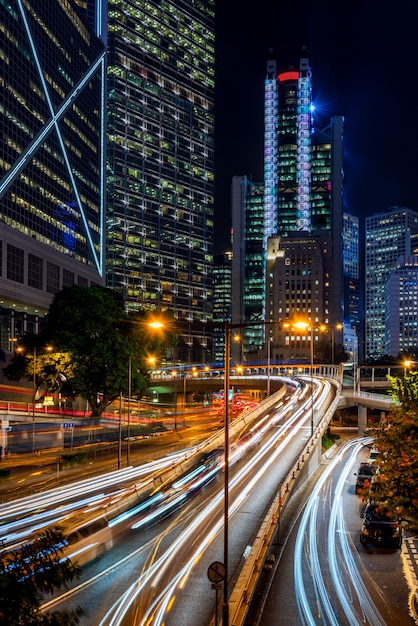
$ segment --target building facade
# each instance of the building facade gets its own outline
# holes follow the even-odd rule
[[[231,319],[232,270],[232,251],[226,252],[228,253],[215,255],[214,260],[213,283],[214,300],[213,311],[213,320],[214,324],[212,337],[213,341],[213,355],[212,362],[223,364],[225,352],[225,335],[223,326],[225,322]]]
[[[344,330],[344,345],[350,360],[357,364],[363,360],[363,332],[361,321],[361,311],[363,310],[362,285],[360,269],[360,244],[359,221],[358,217],[345,213],[343,215],[343,228],[342,232],[343,244],[343,262],[344,284],[343,306],[344,314],[343,320]]]
[[[400,257],[398,267],[391,272],[385,287],[385,354],[397,357],[401,354],[408,356],[417,354],[418,350],[418,256],[411,255],[407,257]]]
[[[11,341],[26,331],[37,332],[39,319],[46,313],[55,293],[65,286],[104,284],[105,249],[104,244],[105,182],[105,109],[106,55],[105,42],[100,36],[105,30],[101,21],[96,19],[96,30],[86,16],[86,6],[74,0],[50,2],[11,0],[0,4],[0,20],[2,35],[0,46],[0,145],[0,279],[1,307],[0,344],[3,351],[11,351]],[[98,18],[102,14],[103,2],[90,3],[90,13]]]
[[[342,249],[343,181],[343,117],[333,117],[324,124],[315,118],[312,97],[312,78],[308,57],[300,58],[299,68],[277,73],[276,61],[268,59],[265,84],[264,125],[264,183],[256,185],[259,194],[263,192],[263,213],[254,211],[253,198],[246,192],[248,184],[243,177],[237,182],[232,204],[232,218],[234,238],[233,276],[242,275],[238,297],[233,297],[232,322],[256,319],[277,322],[301,313],[312,322],[321,317],[320,324],[328,324],[333,327],[342,322],[344,301]],[[320,265],[324,273],[320,278],[324,299],[319,308],[314,305],[316,289],[308,294],[305,286],[293,294],[280,288],[286,283],[287,269],[280,259],[292,257],[290,250],[304,249],[311,237],[311,248],[325,255]],[[260,326],[257,341],[257,349],[265,348],[266,330]],[[245,292],[245,285],[256,287],[255,298],[251,301],[251,291]],[[251,228],[250,211],[256,216],[257,228]],[[256,246],[256,263],[251,262],[252,250]],[[299,306],[292,308],[296,301],[305,303],[304,311]],[[271,252],[274,248],[275,260],[273,269]],[[281,301],[285,294],[290,298],[287,302]],[[295,281],[293,286],[296,290],[301,282]],[[249,347],[246,341],[245,348],[247,353]]]
[[[107,285],[123,294],[128,312],[141,309],[172,312],[179,321],[182,335],[174,360],[181,362],[200,362],[209,358],[210,348],[204,324],[212,319],[213,288],[214,126],[214,0],[151,0],[147,3],[137,0],[123,3],[118,0],[108,0],[109,10],[108,33],[108,166]]]
[[[264,183],[252,183],[246,176],[232,178],[232,274],[234,278],[232,282],[232,293],[231,312],[233,323],[254,322],[254,325],[250,325],[242,329],[241,333],[243,345],[243,352],[250,359],[261,350],[264,342],[264,327],[256,322],[264,320],[265,296],[265,258],[263,246],[264,226]],[[232,344],[231,348],[235,362],[239,359],[238,346]]]
[[[418,233],[418,213],[404,207],[391,207],[387,211],[366,217],[365,248],[365,353],[366,359],[371,360],[381,358],[385,353],[386,344],[385,337],[386,314],[385,309],[386,297],[385,293],[386,283],[392,273],[398,266],[399,257],[415,254],[416,244]]]

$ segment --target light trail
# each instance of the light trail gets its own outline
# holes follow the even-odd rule
[[[184,584],[203,553],[223,527],[222,505],[224,494],[223,490],[219,490],[217,494],[205,508],[179,536],[169,549],[122,595],[102,620],[98,626],[121,626],[140,594],[144,592],[145,587],[148,583],[154,588],[161,582],[167,573],[169,567],[174,560],[180,561],[190,543],[193,533],[202,524],[212,520],[203,540],[197,546],[187,561],[163,587],[135,626],[163,626],[167,612],[175,600],[177,589]],[[246,465],[241,468],[230,482],[230,491],[236,490],[240,495],[231,498],[229,514],[230,519],[246,500],[288,443],[303,426],[311,408],[310,399],[278,428],[273,431],[269,441],[265,442]],[[286,407],[275,413],[272,423],[281,419],[281,415],[288,412]],[[260,461],[260,466],[255,474],[250,476],[256,463]]]
[[[306,505],[298,532],[294,555],[294,586],[300,618],[303,625],[315,626],[320,623],[341,626],[341,620],[337,606],[337,598],[348,625],[353,626],[368,623],[372,626],[384,626],[385,622],[381,617],[363,583],[349,543],[341,497],[343,488],[352,469],[359,451],[364,445],[370,443],[370,437],[359,440],[350,441],[343,445],[339,453],[329,464],[318,481]],[[340,476],[333,494],[327,534],[327,545],[328,565],[332,583],[332,590],[325,585],[317,544],[318,524],[317,513],[321,492],[325,491],[330,476],[344,455],[349,453],[348,459]],[[315,598],[315,617],[312,603],[308,597],[306,578],[303,569],[304,563],[308,565]],[[341,554],[337,555],[337,546],[340,546]],[[305,550],[307,535],[309,549]],[[358,610],[353,599],[357,598]],[[335,600],[332,604],[331,597]]]

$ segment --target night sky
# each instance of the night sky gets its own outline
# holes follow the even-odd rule
[[[360,217],[383,211],[395,204],[418,210],[418,3],[414,0],[399,0],[395,2],[371,0],[351,0],[348,4],[329,0],[309,0],[289,2],[289,10],[284,1],[260,0],[249,5],[237,0],[218,0],[216,9],[215,194],[215,252],[222,252],[228,247],[229,237],[230,186],[233,175],[247,175],[255,182],[263,181],[263,115],[264,83],[269,49],[273,49],[278,71],[286,70],[291,64],[297,69],[303,45],[307,50],[312,70],[313,98],[316,108],[328,115],[343,115],[345,120],[345,210]]]

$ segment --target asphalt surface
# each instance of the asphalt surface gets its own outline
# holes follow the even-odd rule
[[[43,451],[39,454],[10,454],[2,459],[0,463],[0,503],[34,494],[79,480],[95,476],[127,466],[127,444],[124,440],[120,455],[117,443],[104,445],[94,444],[81,448],[87,453],[87,463],[83,465],[83,472],[80,476],[80,466],[63,469],[60,460],[61,450],[51,450]],[[130,465],[140,465],[176,449],[187,447],[188,428],[166,432],[158,437],[136,441],[130,444]],[[410,613],[413,621],[418,625],[418,533],[411,530],[404,533],[403,549],[405,563],[408,570],[408,584],[411,591],[410,600]],[[295,522],[299,517],[317,475],[317,473],[296,492],[289,502],[279,530],[280,535],[277,542],[279,550],[276,558],[279,562],[287,545]],[[265,590],[259,593],[258,601],[252,607],[246,621],[247,626],[266,624],[259,609],[266,600],[262,596],[268,589],[273,592],[274,582],[265,580]],[[338,442],[331,454],[338,453]],[[3,470],[9,471],[9,475],[1,476]],[[348,434],[342,433],[340,444]],[[208,436],[207,432],[202,434],[202,440]],[[317,471],[321,472],[321,465]]]

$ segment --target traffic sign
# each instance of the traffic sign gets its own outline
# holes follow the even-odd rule
[[[214,561],[208,568],[207,574],[209,579],[213,583],[217,583],[222,582],[225,578],[226,572],[225,567],[223,563],[218,561]]]

